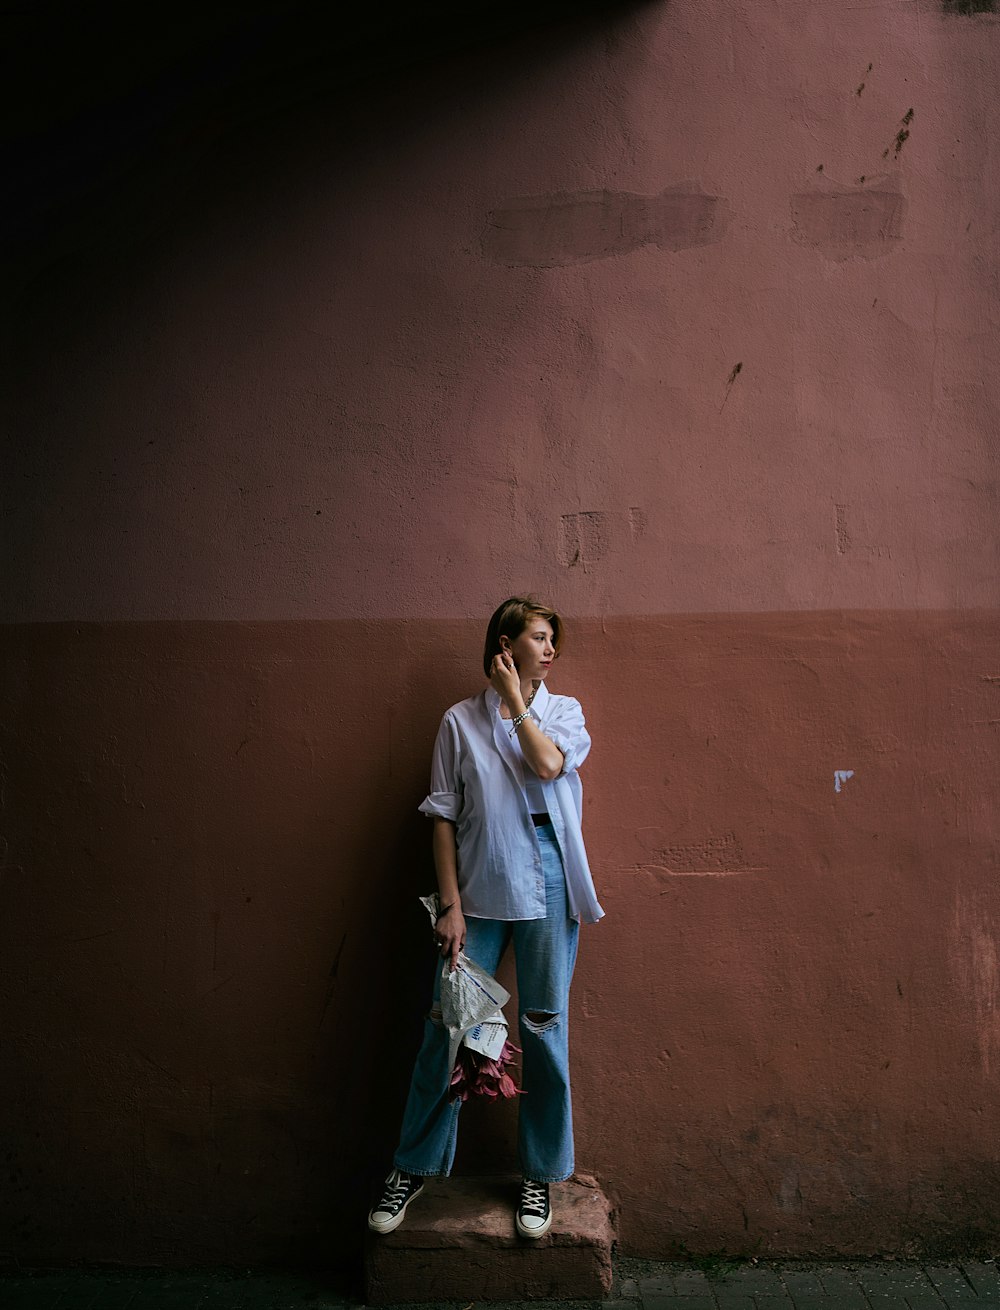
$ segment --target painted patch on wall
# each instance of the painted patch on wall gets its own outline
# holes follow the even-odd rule
[[[836,260],[844,260],[855,257],[872,258],[889,253],[901,239],[906,199],[898,192],[862,189],[832,193],[799,193],[791,198],[792,235],[795,240],[819,249]]]
[[[760,866],[751,865],[746,859],[741,842],[733,832],[717,835],[712,835],[693,842],[672,844],[661,849],[659,853],[662,863],[656,871],[672,876],[725,875],[763,871]]]
[[[700,192],[687,183],[652,196],[606,190],[566,193],[519,199],[490,212],[482,238],[483,254],[498,263],[539,267],[555,267],[624,255],[648,244],[665,251],[677,251],[718,241],[724,234],[728,216],[728,203],[724,198]]]
[[[607,552],[611,533],[610,516],[602,511],[586,511],[561,515],[560,559],[565,567],[582,566],[586,572],[588,567],[602,558]]]

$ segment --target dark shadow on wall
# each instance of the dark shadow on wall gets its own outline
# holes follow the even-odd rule
[[[379,120],[398,98],[404,122],[427,121],[465,59],[482,57],[495,75],[579,39],[581,33],[611,25],[651,1],[560,0],[508,5],[477,14],[450,2],[353,10],[340,6],[255,4],[187,12],[174,6],[147,13],[139,27],[113,12],[67,11],[56,20],[44,6],[30,6],[5,19],[7,48],[16,53],[8,68],[5,168],[11,200],[0,217],[0,239],[8,271],[22,277],[25,267],[43,266],[54,256],[104,244],[141,246],[184,210],[183,192],[214,178],[219,154],[229,155],[234,135],[253,159],[255,142],[280,144],[279,118],[295,137],[297,113],[343,116],[348,134],[354,105],[377,133]],[[420,71],[434,68],[434,93],[407,100],[407,84],[419,89]]]
[[[436,961],[420,896],[434,887],[429,823],[415,809],[427,790],[428,758],[442,707],[477,688],[476,644],[451,635],[449,659],[432,659],[418,632],[399,624],[387,641],[353,624],[176,624],[28,625],[6,629],[2,755],[7,823],[0,1015],[8,1049],[3,1097],[7,1160],[14,1182],[0,1204],[10,1255],[25,1264],[85,1260],[139,1264],[332,1264],[355,1257],[370,1189],[389,1166]],[[383,646],[377,670],[362,649]]]
[[[273,537],[253,529],[215,560],[214,526],[230,512],[225,493],[239,489],[238,524],[248,524],[292,467],[342,454],[344,483],[391,477],[419,441],[443,429],[440,397],[428,396],[416,421],[403,380],[405,367],[427,369],[417,344],[429,339],[426,314],[434,314],[434,350],[453,377],[495,373],[505,345],[470,337],[450,296],[472,303],[469,271],[452,287],[447,260],[463,256],[451,232],[429,268],[431,198],[422,197],[415,243],[412,187],[420,181],[420,160],[438,170],[468,112],[508,105],[587,49],[617,50],[624,70],[631,55],[628,39],[642,5],[586,6],[570,20],[565,5],[545,5],[531,20],[515,5],[498,30],[443,20],[458,7],[446,7],[419,29],[373,20],[357,44],[337,44],[335,31],[286,18],[257,25],[251,53],[223,31],[191,63],[175,30],[156,63],[145,50],[132,84],[122,82],[123,58],[105,95],[106,55],[90,80],[70,79],[49,118],[21,120],[19,181],[1,274],[10,340],[5,384],[15,400],[5,488],[19,565],[2,587],[10,620],[101,618],[110,612],[94,593],[124,569],[147,580],[139,606],[112,609],[112,617],[233,617],[218,609],[218,576],[238,570]],[[508,341],[535,330],[546,291],[529,280],[484,302]],[[73,38],[81,41],[80,68],[105,36],[65,29],[55,63],[68,65]],[[496,195],[469,216],[463,239],[476,248]],[[393,219],[369,247],[365,196]],[[191,601],[179,610],[145,605],[178,584]],[[329,500],[309,507],[318,530],[343,508]],[[465,140],[462,166],[474,176],[481,147]],[[428,478],[450,456],[426,450]],[[396,268],[372,256],[384,241]],[[176,485],[180,466],[193,469],[189,486]],[[300,445],[292,454],[278,450],[286,434]],[[400,280],[397,266],[411,244],[414,251]],[[213,462],[230,466],[222,482]]]
[[[481,685],[477,642],[434,662],[428,633],[410,644],[402,623],[396,650],[364,649],[364,628],[220,621],[228,593],[264,535],[261,587],[283,533],[255,509],[256,481],[282,481],[319,441],[335,489],[351,472],[391,488],[399,459],[381,427],[356,440],[353,411],[304,433],[294,414],[274,423],[256,404],[257,354],[284,349],[275,327],[299,308],[263,278],[251,321],[222,288],[208,303],[220,326],[174,316],[217,272],[234,240],[269,253],[274,235],[322,251],[314,214],[350,214],[356,179],[377,162],[444,148],[464,105],[510,94],[581,44],[613,40],[630,7],[566,18],[567,6],[549,6],[526,32],[512,9],[501,36],[440,24],[384,42],[382,28],[331,59],[311,26],[258,24],[249,56],[218,32],[195,68],[176,29],[130,64],[120,44],[22,130],[20,222],[8,235],[7,291],[16,304],[14,368],[20,405],[9,490],[17,516],[17,626],[11,626],[7,798],[13,820],[5,889],[8,983],[0,997],[14,1026],[11,1121],[23,1125],[12,1149],[31,1191],[8,1197],[17,1258],[155,1263],[326,1262],[354,1254],[369,1184],[387,1167],[430,982],[429,932],[417,896],[432,885],[428,824],[417,815],[440,711]],[[512,1106],[469,1116],[462,1152],[497,1168],[512,1144]],[[462,368],[480,368],[492,347],[453,341]],[[353,255],[326,248],[332,297]],[[197,372],[216,331],[225,336],[209,383]],[[65,76],[77,33],[66,27],[54,47]],[[163,551],[168,588],[146,566],[151,542]],[[532,324],[539,287],[517,305],[517,327]],[[319,355],[305,366],[307,386],[331,382]],[[81,67],[100,50],[100,32],[83,41]],[[146,599],[176,622],[144,623]],[[321,542],[303,567],[333,567]],[[398,195],[399,242],[406,243],[406,192]],[[114,610],[118,582],[141,602]],[[194,527],[180,519],[199,500],[205,508]],[[353,578],[368,566],[361,553],[347,562]],[[222,537],[207,536],[203,525],[223,519]],[[484,619],[499,596],[479,597]],[[418,336],[420,323],[388,326]],[[58,567],[35,567],[46,550]],[[295,275],[315,275],[305,256]]]

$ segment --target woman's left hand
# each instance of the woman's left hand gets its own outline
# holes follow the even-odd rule
[[[490,680],[493,687],[504,701],[509,704],[511,698],[520,693],[520,679],[512,657],[505,652],[500,652],[495,656],[492,664]]]
[[[449,971],[453,972],[456,967],[460,951],[464,948],[467,928],[465,919],[459,904],[454,904],[436,919],[434,934],[441,956],[449,962]]]

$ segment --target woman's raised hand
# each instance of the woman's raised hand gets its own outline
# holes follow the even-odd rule
[[[493,658],[490,680],[493,687],[504,701],[509,703],[510,699],[520,691],[520,679],[512,657],[506,652],[500,652]]]
[[[442,958],[449,960],[449,970],[454,972],[459,954],[465,945],[466,935],[466,924],[464,916],[458,904],[453,904],[436,921],[434,932]]]

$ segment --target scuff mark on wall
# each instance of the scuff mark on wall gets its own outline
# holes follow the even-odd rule
[[[804,1205],[798,1174],[794,1168],[789,1168],[785,1173],[781,1182],[777,1199],[780,1209],[787,1211],[797,1212],[802,1210]]]
[[[1000,960],[992,923],[985,910],[975,899],[959,891],[956,899],[953,953],[958,972],[972,1007],[976,1042],[983,1076],[989,1079],[1000,1042]]]
[[[746,873],[764,871],[763,866],[750,865],[745,856],[741,843],[735,834],[731,832],[688,843],[677,843],[666,846],[657,852],[659,863],[636,866],[659,876],[731,876]]]
[[[892,142],[882,152],[883,158],[888,158],[891,149],[897,158],[910,135],[909,126],[914,116],[914,109],[911,107],[902,118],[899,128]]]
[[[851,538],[846,525],[846,505],[836,503],[835,507],[836,515],[836,532],[837,552],[842,555],[846,554],[851,546]]]
[[[848,780],[854,776],[854,770],[834,770],[834,791],[839,794],[842,790],[843,786]]]
[[[482,238],[483,255],[499,264],[556,267],[619,256],[648,245],[674,252],[719,241],[724,234],[728,217],[728,203],[724,198],[700,192],[693,184],[682,184],[652,196],[606,190],[563,193],[515,200],[490,212]]]
[[[793,195],[791,199],[792,238],[803,244],[813,246],[838,261],[856,257],[870,259],[889,253],[901,239],[906,206],[904,195],[894,191],[849,189],[830,193],[811,192]]]
[[[659,853],[664,862],[681,868],[694,866],[724,868],[746,867],[742,845],[734,833],[730,832],[717,836],[711,836],[699,841],[683,844],[672,844],[663,848]]]
[[[720,414],[728,399],[733,386],[743,367],[742,361],[736,363],[730,372],[727,379],[725,394],[722,404],[720,407]]]
[[[317,1031],[321,1029],[325,1020],[330,1004],[336,991],[338,974],[348,934],[344,931],[328,974],[326,993],[318,1024]]]

